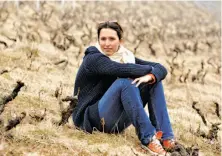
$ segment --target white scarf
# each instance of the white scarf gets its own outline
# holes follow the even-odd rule
[[[134,63],[135,65],[135,58],[134,54],[123,46],[121,44],[120,46],[117,52],[116,52],[112,55],[111,56],[107,56],[101,49],[99,43],[97,42],[95,46],[100,52],[108,57],[113,61],[115,61],[121,63]]]

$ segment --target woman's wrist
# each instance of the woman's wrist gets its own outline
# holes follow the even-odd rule
[[[156,81],[156,79],[154,75],[152,74],[146,74],[148,75],[153,79],[147,83],[149,84],[154,84]]]

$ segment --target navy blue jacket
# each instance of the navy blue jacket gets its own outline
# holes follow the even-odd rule
[[[144,61],[140,59],[136,58],[136,64],[128,63],[124,64],[116,62],[111,60],[106,56],[99,52],[97,48],[93,46],[86,49],[84,58],[82,63],[78,71],[75,82],[74,93],[75,96],[78,95],[78,103],[74,110],[72,115],[73,121],[75,126],[80,128],[90,133],[92,132],[94,127],[98,130],[102,132],[102,127],[100,123],[100,119],[98,111],[98,102],[107,90],[117,78],[136,78],[151,73],[155,76],[157,82],[161,81],[167,74],[167,69],[160,64],[152,62]]]

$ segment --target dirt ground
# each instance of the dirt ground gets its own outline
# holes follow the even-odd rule
[[[86,47],[96,41],[96,27],[99,21],[117,19],[124,29],[124,45],[138,57],[147,60],[161,63],[167,68],[168,74],[163,82],[170,118],[177,141],[187,148],[199,150],[199,156],[219,156],[221,152],[221,52],[221,24],[206,11],[197,7],[191,2],[168,1],[162,2],[149,1],[135,2],[126,1],[122,2],[108,1],[92,2],[88,1],[68,2],[32,2],[0,1],[0,8],[0,87],[0,155],[23,155],[27,156],[52,155],[78,155],[82,156],[91,155],[126,155],[130,156],[137,155],[141,156],[149,154],[141,150],[139,141],[135,133],[134,127],[130,126],[124,133],[115,135],[96,132],[92,134],[87,134],[75,128],[71,119],[64,125],[58,127],[58,123],[61,119],[61,113],[69,106],[69,102],[62,102],[61,99],[72,95],[75,77]],[[11,94],[19,81],[24,83],[16,97],[10,100],[3,106],[4,100]],[[15,128],[9,126],[12,120],[17,118],[18,124]]]

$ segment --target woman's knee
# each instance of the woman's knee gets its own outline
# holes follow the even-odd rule
[[[118,83],[122,85],[123,86],[133,86],[132,81],[134,80],[127,78],[119,78],[114,82],[117,83]]]

